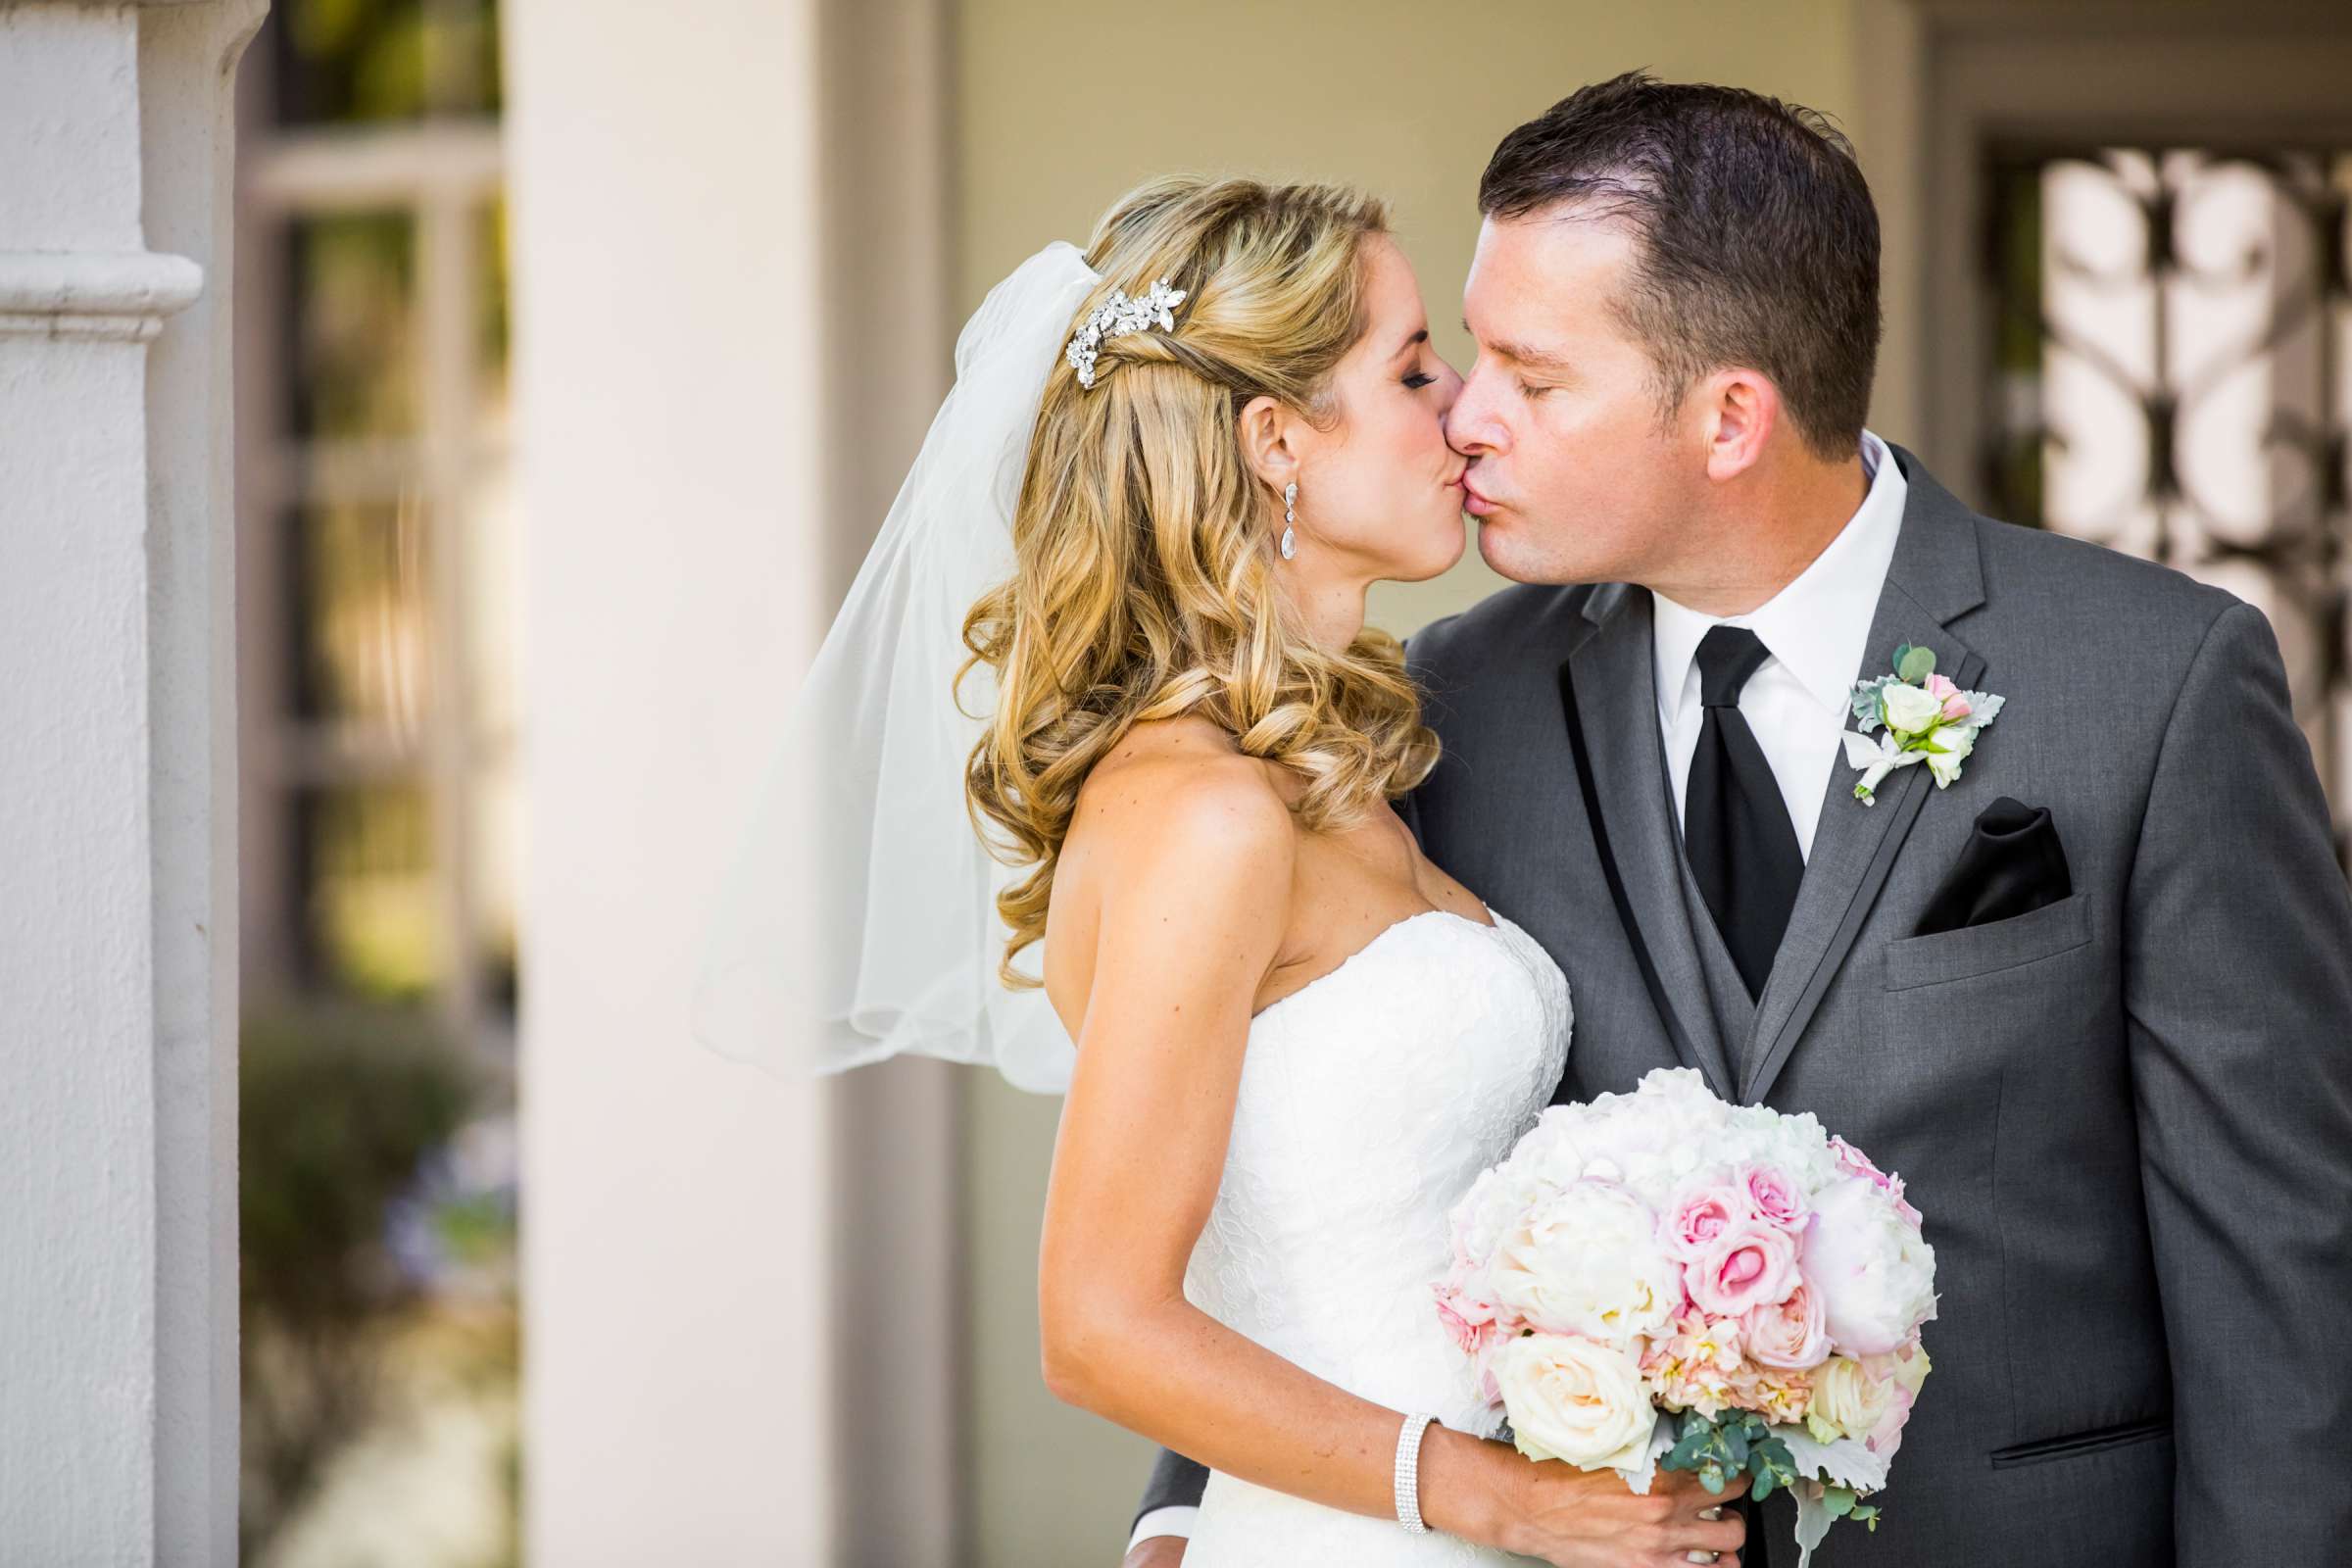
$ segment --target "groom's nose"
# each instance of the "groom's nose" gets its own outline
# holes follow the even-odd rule
[[[1490,373],[1488,364],[1475,365],[1444,417],[1444,427],[1448,446],[1465,457],[1477,457],[1503,450],[1508,439],[1495,414],[1494,391],[1497,379]]]

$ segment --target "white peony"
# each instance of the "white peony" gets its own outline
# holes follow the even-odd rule
[[[1864,1177],[1850,1176],[1828,1185],[1813,1196],[1815,1218],[1804,1237],[1801,1258],[1802,1273],[1822,1296],[1826,1325],[1838,1351],[1855,1356],[1887,1353],[1906,1341],[1917,1325],[1936,1316],[1934,1250],[1902,1216],[1888,1194]]]
[[[1682,1299],[1681,1270],[1659,1244],[1655,1212],[1633,1193],[1609,1182],[1582,1180],[1534,1203],[1500,1245],[1489,1278],[1496,1301],[1542,1331],[1581,1335],[1623,1349],[1636,1338],[1660,1333],[1671,1323]]]
[[[1663,1203],[1670,1193],[1709,1159],[1711,1146],[1727,1124],[1732,1109],[1713,1095],[1695,1069],[1657,1069],[1644,1076],[1634,1094],[1606,1094],[1590,1102],[1553,1108],[1545,1115],[1555,1117],[1572,1153],[1550,1152],[1542,1169],[1561,1185],[1579,1179],[1608,1181],[1629,1187],[1653,1208]]]
[[[1513,1339],[1496,1351],[1493,1365],[1519,1451],[1532,1459],[1558,1459],[1588,1470],[1635,1467],[1643,1459],[1656,1420],[1634,1360],[1622,1351],[1577,1337],[1539,1334]]]
[[[1553,1190],[1515,1159],[1482,1172],[1451,1214],[1456,1254],[1471,1264],[1484,1265],[1491,1259],[1506,1235],[1517,1229],[1529,1207]]]
[[[1576,1118],[1566,1113],[1569,1107],[1553,1107],[1545,1112],[1535,1129],[1524,1137],[1504,1163],[1534,1180],[1540,1180],[1562,1188],[1582,1178],[1588,1160],[1578,1136],[1580,1130]]]

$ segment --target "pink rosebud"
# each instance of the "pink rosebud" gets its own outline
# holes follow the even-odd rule
[[[1741,1175],[1750,1210],[1754,1215],[1782,1228],[1791,1230],[1801,1229],[1808,1212],[1808,1205],[1800,1187],[1782,1170],[1775,1166],[1760,1165],[1747,1168]]]
[[[1924,682],[1924,689],[1932,696],[1945,700],[1956,693],[1958,689],[1953,681],[1941,673],[1931,673]]]
[[[1687,1264],[1684,1281],[1690,1299],[1702,1310],[1716,1316],[1739,1319],[1755,1306],[1779,1304],[1799,1281],[1796,1244],[1788,1232],[1744,1215]]]

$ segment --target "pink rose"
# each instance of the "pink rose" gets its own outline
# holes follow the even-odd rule
[[[1915,1334],[1910,1341],[1886,1356],[1868,1358],[1865,1363],[1874,1373],[1890,1379],[1893,1391],[1886,1411],[1866,1439],[1866,1447],[1890,1459],[1899,1448],[1901,1437],[1921,1388],[1931,1368],[1928,1356]]]
[[[1502,1393],[1494,1369],[1494,1359],[1498,1351],[1512,1340],[1522,1337],[1523,1330],[1493,1324],[1472,1352],[1472,1376],[1479,1397],[1491,1406],[1502,1402]]]
[[[1916,1399],[1916,1393],[1897,1385],[1890,1396],[1886,1413],[1865,1440],[1865,1446],[1875,1454],[1883,1454],[1891,1459],[1900,1446],[1901,1437]]]
[[[1685,1266],[1685,1288],[1691,1301],[1709,1314],[1739,1319],[1755,1306],[1780,1303],[1800,1280],[1795,1241],[1788,1232],[1750,1217],[1742,1217],[1720,1235]]]
[[[1504,1332],[1496,1305],[1471,1285],[1472,1271],[1466,1263],[1457,1260],[1446,1278],[1433,1286],[1439,1316],[1448,1339],[1466,1354],[1475,1355],[1485,1343]]]
[[[1661,1241],[1671,1254],[1688,1262],[1702,1253],[1744,1216],[1749,1205],[1744,1190],[1710,1173],[1688,1181],[1668,1203],[1661,1231]]]
[[[1904,1184],[1900,1178],[1882,1172],[1868,1156],[1840,1137],[1833,1135],[1828,1141],[1843,1171],[1848,1174],[1862,1176],[1889,1195],[1897,1210],[1907,1222],[1915,1226],[1922,1224],[1922,1215],[1904,1200]]]
[[[1746,1357],[1762,1366],[1803,1372],[1822,1362],[1831,1351],[1820,1296],[1801,1282],[1781,1303],[1754,1306],[1740,1319]]]
[[[1452,1300],[1441,1295],[1437,1303],[1441,1323],[1449,1340],[1465,1354],[1474,1353],[1484,1328],[1491,1326],[1472,1323]]]
[[[1770,1223],[1788,1230],[1800,1230],[1809,1210],[1802,1190],[1784,1172],[1775,1166],[1759,1165],[1747,1168],[1742,1174],[1745,1193],[1751,1212]]]
[[[1967,717],[1972,710],[1966,698],[1949,678],[1939,673],[1929,675],[1923,687],[1930,696],[1939,699],[1943,703],[1942,717],[1951,720]]]

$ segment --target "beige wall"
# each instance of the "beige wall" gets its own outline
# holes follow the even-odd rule
[[[1439,349],[1459,368],[1469,364],[1457,301],[1475,236],[1475,181],[1498,137],[1581,83],[1642,66],[1670,78],[1727,81],[1790,98],[1838,116],[1859,139],[1854,0],[1786,0],[1764,8],[1661,0],[1636,5],[1586,3],[1404,4],[1398,0],[1268,4],[1240,0],[1106,7],[1076,0],[968,0],[958,8],[955,302],[958,319],[1018,261],[1054,236],[1082,242],[1099,213],[1137,180],[1171,169],[1350,180],[1384,195],[1421,278]],[[1034,1301],[1038,1219],[1059,1102],[1019,1095],[988,1075],[972,1074],[966,1105],[972,1423],[967,1436],[981,1564],[1113,1563],[1152,1448],[1145,1441],[1053,1401],[1039,1381]],[[1371,618],[1401,635],[1497,586],[1471,548],[1455,570],[1430,584],[1376,587]]]

